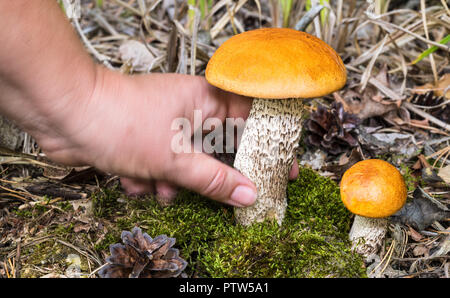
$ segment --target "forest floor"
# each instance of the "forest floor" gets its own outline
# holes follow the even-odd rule
[[[358,161],[373,158],[382,159],[394,165],[404,177],[408,188],[408,201],[404,208],[389,220],[389,229],[380,251],[369,260],[358,260],[350,253],[341,256],[347,264],[326,274],[315,263],[301,264],[306,276],[432,277],[449,278],[450,254],[450,89],[449,47],[450,11],[445,1],[321,1],[323,8],[314,1],[224,0],[219,1],[133,0],[82,0],[81,17],[70,19],[87,49],[97,62],[126,74],[155,72],[203,75],[208,61],[217,47],[234,34],[262,27],[288,27],[302,30],[317,36],[329,44],[339,53],[347,69],[348,81],[343,89],[328,96],[304,101],[308,111],[298,156],[299,164],[334,182],[330,193],[334,193],[344,172]],[[203,240],[183,239],[176,226],[155,224],[155,217],[176,221],[176,216],[195,217],[192,213],[171,210],[175,215],[169,215],[155,204],[154,196],[128,197],[121,191],[118,177],[98,172],[91,167],[72,168],[54,164],[47,159],[32,138],[22,133],[20,147],[9,149],[1,147],[0,208],[0,277],[96,277],[110,254],[109,245],[120,242],[121,229],[131,230],[137,224],[144,231],[163,231],[181,244],[180,253],[190,263],[198,259]],[[181,276],[246,276],[249,272],[239,272],[217,267],[217,255],[207,253],[205,258]],[[201,209],[215,225],[232,218],[230,208],[206,203],[190,192],[189,196],[201,200]],[[212,234],[248,236],[241,230],[210,230],[205,226],[210,238]],[[353,215],[343,213],[347,222],[330,222],[348,232]],[[316,241],[314,245],[301,247],[306,251],[314,246],[321,247],[320,236],[309,234],[303,241]],[[186,208],[186,191],[179,200]],[[314,261],[330,260],[325,256]],[[354,269],[363,263],[364,270]]]

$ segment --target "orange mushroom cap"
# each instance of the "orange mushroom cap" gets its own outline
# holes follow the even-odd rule
[[[205,76],[209,83],[224,90],[250,97],[275,99],[294,98],[307,98],[324,96],[343,87],[347,79],[345,67],[340,57],[331,47],[321,40],[307,33],[287,28],[265,28],[248,31],[231,37],[218,48],[207,65]]]
[[[380,218],[387,217],[395,213],[402,208],[406,201],[407,193],[406,185],[402,176],[398,170],[392,165],[385,161],[377,159],[369,159],[357,163],[345,172],[340,183],[340,188],[341,198],[345,206],[353,213],[361,216],[373,218]]]

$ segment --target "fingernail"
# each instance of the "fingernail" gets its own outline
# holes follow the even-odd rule
[[[239,185],[241,186],[236,187],[231,196],[231,201],[230,203],[238,207],[244,207],[252,205],[255,201],[257,196],[257,193],[251,188],[247,186]]]

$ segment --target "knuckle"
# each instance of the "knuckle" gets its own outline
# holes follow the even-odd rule
[[[206,185],[204,189],[203,194],[209,197],[225,197],[224,191],[225,189],[225,185],[227,174],[225,170],[221,168],[218,168],[207,185]]]

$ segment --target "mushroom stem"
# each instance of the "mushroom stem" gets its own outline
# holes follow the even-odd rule
[[[295,152],[299,145],[301,130],[301,123],[303,112],[303,100],[294,98],[277,100],[269,99],[254,99],[253,103],[241,140],[233,166],[255,183],[258,191],[258,196],[254,205],[242,208],[235,208],[235,217],[239,223],[246,226],[256,222],[261,222],[267,219],[275,219],[280,226],[284,217],[287,204],[286,191],[289,173],[295,158]]]
[[[370,218],[356,215],[351,229],[349,235],[349,237],[352,243],[352,249],[359,254],[365,257],[377,252],[381,245],[387,231],[388,220],[385,218]]]

